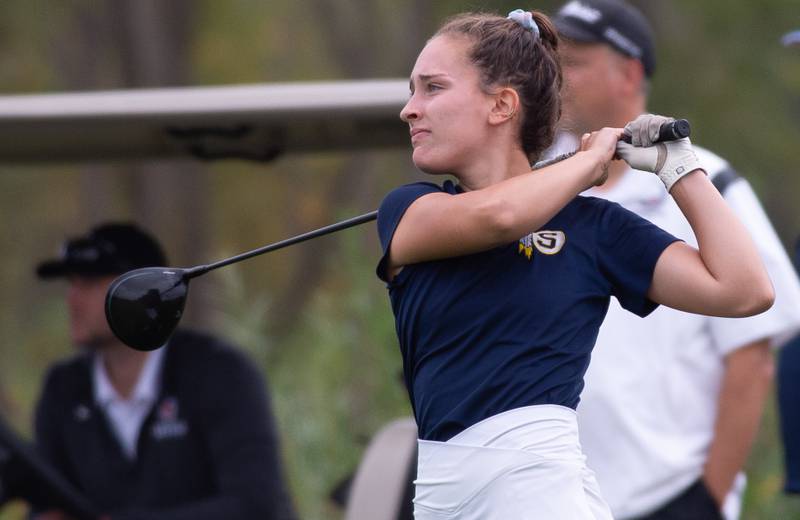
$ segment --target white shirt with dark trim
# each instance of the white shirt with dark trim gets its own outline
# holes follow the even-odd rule
[[[673,499],[700,477],[712,441],[725,356],[745,345],[768,337],[776,348],[800,329],[800,285],[792,265],[765,213],[748,182],[741,178],[729,184],[724,195],[727,202],[741,219],[753,237],[775,287],[776,299],[771,310],[756,316],[738,319],[709,317],[681,312],[662,306],[644,319],[623,310],[613,298],[597,340],[578,411],[581,440],[590,468],[596,472],[600,487],[616,518],[625,519],[649,513]],[[589,190],[586,194],[615,201],[696,247],[696,240],[685,218],[658,178],[651,173],[629,170],[609,191]],[[738,518],[745,480],[741,474],[733,491],[726,501],[724,514],[727,520]],[[707,151],[695,146],[698,157],[711,177],[728,167],[726,161]]]
[[[136,458],[138,440],[141,427],[150,411],[158,398],[160,387],[160,373],[165,349],[163,347],[149,353],[142,368],[139,378],[129,399],[122,398],[114,388],[111,383],[104,365],[101,354],[95,355],[93,366],[94,398],[99,408],[103,410],[126,456],[131,460]]]

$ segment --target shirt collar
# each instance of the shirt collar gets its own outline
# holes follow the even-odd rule
[[[132,402],[153,402],[157,399],[160,388],[159,374],[163,360],[165,348],[163,347],[156,350],[149,352],[131,396],[127,401]],[[103,363],[102,356],[99,352],[94,358],[93,364],[94,396],[95,402],[102,406],[115,402],[121,402],[125,401],[114,388],[111,383]]]
[[[625,207],[634,206],[638,204],[648,206],[659,202],[669,195],[657,175],[628,168],[623,173],[619,180],[609,190],[602,190],[596,187],[591,188],[582,194],[599,197],[619,203]]]

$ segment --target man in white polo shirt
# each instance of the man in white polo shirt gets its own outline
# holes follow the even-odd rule
[[[582,445],[604,495],[617,519],[678,520],[737,519],[745,480],[741,472],[756,434],[773,375],[772,350],[800,328],[800,286],[789,260],[749,184],[722,159],[695,146],[704,167],[729,204],[747,226],[759,247],[777,294],[773,309],[754,317],[736,320],[682,313],[662,306],[644,320],[622,310],[614,299],[599,334],[578,412]],[[572,0],[553,18],[564,40],[562,53],[565,82],[563,126],[578,135],[605,126],[622,126],[646,111],[648,83],[656,68],[652,30],[641,13],[621,0]],[[608,182],[586,193],[616,201],[678,237],[697,245],[687,222],[656,176],[634,171],[619,160],[610,166]]]

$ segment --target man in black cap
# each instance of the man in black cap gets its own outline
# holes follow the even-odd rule
[[[50,369],[36,411],[36,443],[43,456],[98,508],[113,520],[293,519],[294,515],[281,468],[277,435],[262,377],[255,367],[239,351],[208,335],[179,330],[164,347],[148,353],[129,349],[114,336],[105,319],[104,301],[107,288],[117,275],[135,268],[168,265],[159,243],[137,226],[122,222],[96,226],[86,236],[67,241],[57,259],[42,263],[36,271],[41,278],[66,278],[69,284],[67,297],[71,340],[81,351]],[[68,518],[47,504],[37,504],[39,519]]]
[[[599,334],[578,411],[582,447],[615,518],[657,520],[738,518],[744,481],[742,469],[756,434],[774,370],[770,348],[780,344],[800,327],[800,286],[784,249],[749,184],[721,158],[694,145],[703,168],[754,237],[777,294],[773,308],[758,316],[735,320],[688,314],[661,307],[644,319],[633,317],[613,301]],[[573,0],[565,4],[553,19],[562,37],[562,61],[565,83],[563,127],[576,135],[604,127],[621,127],[646,111],[649,84],[656,70],[654,34],[643,14],[622,0]],[[655,176],[631,170],[623,161],[614,161],[610,167],[607,183],[586,193],[615,201],[695,246],[696,240],[680,210]]]

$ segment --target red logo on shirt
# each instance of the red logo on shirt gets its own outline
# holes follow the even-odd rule
[[[176,397],[168,397],[163,400],[158,409],[157,415],[159,420],[166,421],[175,420],[178,415],[178,405]]]
[[[157,418],[152,427],[151,431],[154,438],[158,440],[165,440],[185,437],[189,430],[188,423],[178,417],[179,406],[176,397],[168,397],[161,402],[156,413]]]

